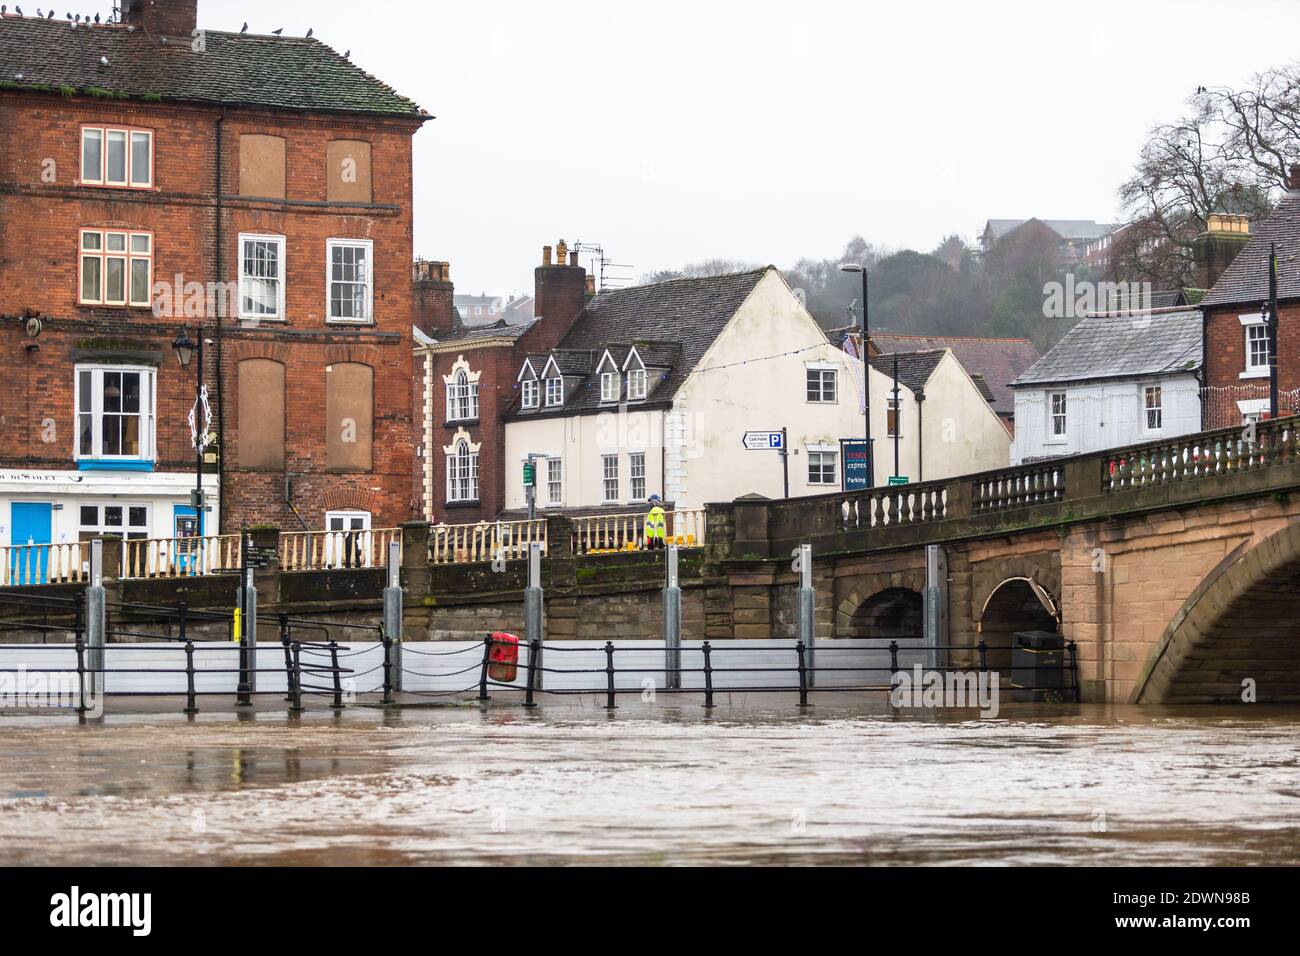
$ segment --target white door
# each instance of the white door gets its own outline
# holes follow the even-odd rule
[[[325,560],[327,568],[348,567],[370,567],[372,563],[371,552],[371,516],[369,512],[359,511],[336,511],[326,513],[326,526]]]

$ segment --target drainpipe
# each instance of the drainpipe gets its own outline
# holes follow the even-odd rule
[[[216,376],[217,466],[219,513],[220,517],[217,533],[221,534],[222,526],[227,524],[226,497],[226,487],[224,477],[226,454],[226,445],[224,436],[223,345],[223,319],[219,309],[216,318],[216,351],[215,372]],[[224,278],[224,242],[223,225],[224,211],[222,198],[223,138],[226,113],[224,109],[215,122],[215,167],[214,174],[215,196],[215,254],[214,259],[216,288],[220,288]]]
[[[922,413],[925,396],[923,389],[919,389],[915,394],[915,398],[917,414],[917,434],[918,438],[917,445],[918,450],[917,483],[924,481],[923,448],[923,422]]]

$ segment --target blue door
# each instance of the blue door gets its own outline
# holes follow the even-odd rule
[[[22,547],[28,545],[37,546],[50,544],[52,540],[52,507],[50,503],[16,503],[11,503],[10,540],[15,547],[10,551],[10,583],[17,585],[46,583],[47,577],[49,552],[48,547]]]

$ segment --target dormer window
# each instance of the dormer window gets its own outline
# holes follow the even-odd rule
[[[618,372],[606,372],[601,374],[601,401],[605,403],[618,401],[620,397],[620,384]]]
[[[563,405],[563,379],[560,377],[554,377],[546,380],[546,405],[549,407],[557,407]]]
[[[540,389],[539,382],[535,379],[527,379],[522,384],[522,407],[526,409],[536,409],[539,405]]]
[[[629,400],[641,400],[646,397],[647,385],[647,371],[642,367],[641,369],[633,369],[628,372],[628,378],[627,387]]]

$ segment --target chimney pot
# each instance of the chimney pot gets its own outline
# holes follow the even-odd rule
[[[563,266],[567,264],[568,254],[568,246],[562,238],[558,243],[556,249],[556,255],[557,265]]]
[[[552,248],[549,246],[543,246],[542,265],[548,267],[552,265]]]
[[[591,274],[587,274],[585,277],[585,291],[586,295],[591,296],[595,295],[595,276]]]

